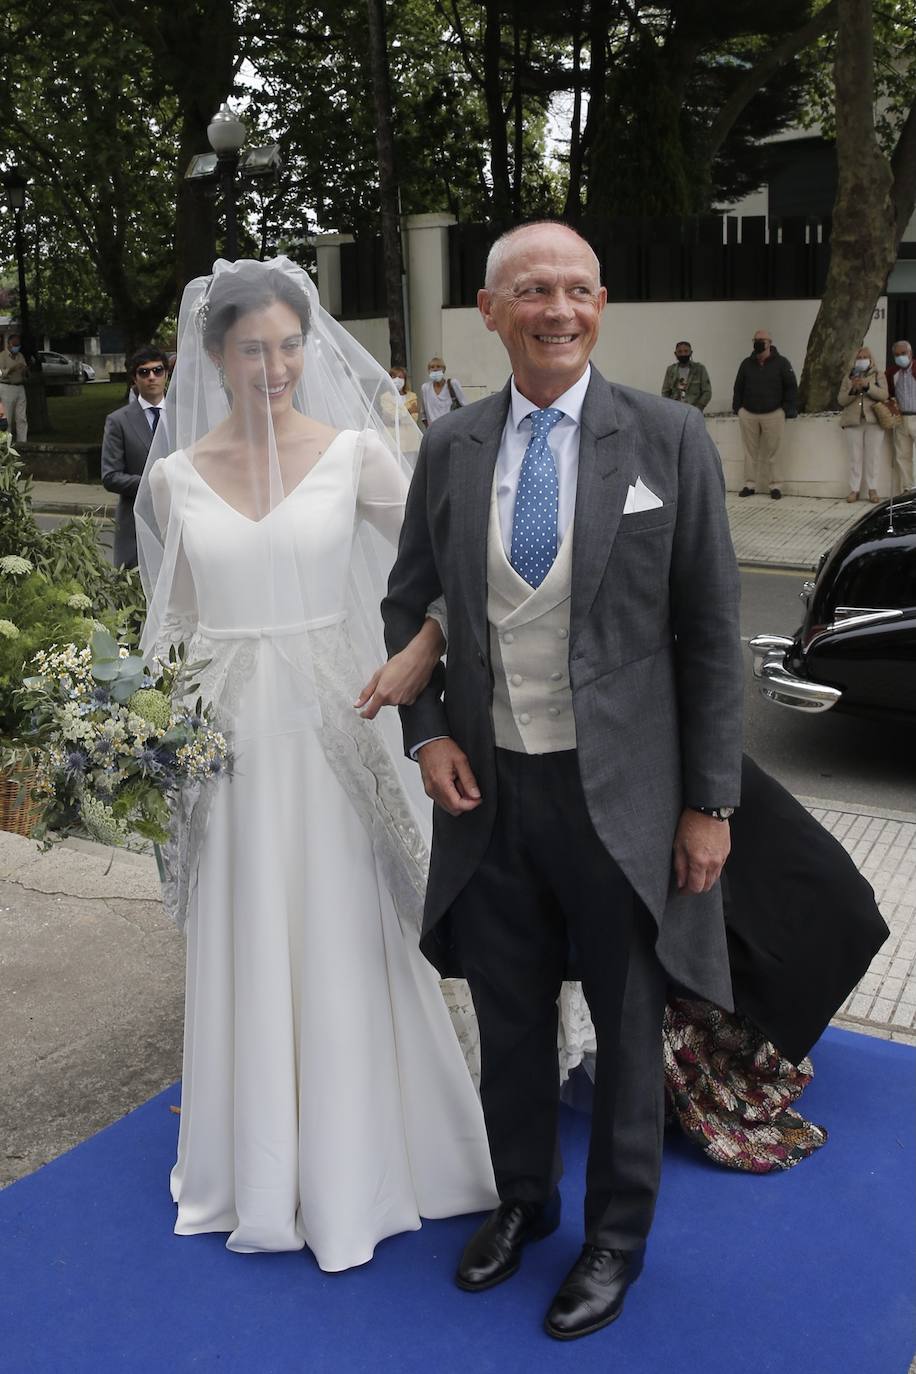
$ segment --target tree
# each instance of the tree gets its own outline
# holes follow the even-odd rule
[[[890,157],[882,148],[875,122],[875,43],[874,16],[870,0],[839,0],[839,21],[834,64],[834,112],[838,170],[838,183],[833,216],[830,264],[824,293],[810,338],[800,385],[800,407],[814,412],[834,408],[838,385],[851,355],[866,333],[877,299],[894,264],[901,236],[916,207],[916,94],[910,73],[910,106],[900,120]]]
[[[385,11],[385,0],[367,0],[372,93],[375,118],[379,173],[379,192],[391,365],[405,367],[407,360],[402,278],[403,274],[398,180],[395,165],[392,109]]]
[[[723,157],[757,165],[756,185],[765,179],[760,141],[800,116],[805,76],[799,57],[824,33],[836,26],[836,0],[800,6],[796,0],[773,0],[764,7],[755,0],[691,0],[663,7],[621,0],[614,10],[600,69],[608,72],[600,102],[586,129],[588,145],[588,209],[590,215],[683,215],[708,211],[717,191],[716,163]]]
[[[209,268],[213,257],[212,211],[194,199],[182,175],[192,152],[206,150],[206,122],[230,90],[234,74],[235,24],[232,0],[206,0],[192,7],[136,7],[123,0],[62,0],[41,16],[27,0],[6,0],[0,7],[7,39],[0,54],[0,95],[6,112],[0,142],[7,157],[20,163],[33,176],[39,208],[58,262],[76,254],[90,262],[110,302],[113,320],[124,331],[128,349],[152,336],[173,307],[187,276]]]

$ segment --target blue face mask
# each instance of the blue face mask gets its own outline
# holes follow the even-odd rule
[[[11,354],[18,354],[21,350],[21,345],[15,344],[17,345],[10,345],[10,350]]]
[[[897,366],[901,368],[906,368],[910,366],[912,360],[908,355],[898,354],[900,355],[895,355],[894,360]]]

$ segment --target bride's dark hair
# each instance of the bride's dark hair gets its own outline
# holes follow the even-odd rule
[[[277,301],[288,305],[298,317],[304,336],[309,332],[311,321],[309,301],[305,293],[283,272],[270,268],[259,267],[257,271],[227,271],[216,277],[207,295],[205,303],[206,316],[203,331],[203,344],[208,351],[222,349],[226,333],[239,319],[251,311],[264,309]]]

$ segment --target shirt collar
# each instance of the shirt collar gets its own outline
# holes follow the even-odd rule
[[[146,410],[155,408],[161,410],[164,405],[164,398],[157,403],[150,403],[138,393],[136,398],[142,409]]]
[[[581,423],[581,411],[590,380],[591,371],[589,363],[580,379],[552,403],[552,407],[561,411],[576,424]],[[515,429],[539,407],[525,397],[518,389],[513,375],[511,382],[511,412],[512,422]]]

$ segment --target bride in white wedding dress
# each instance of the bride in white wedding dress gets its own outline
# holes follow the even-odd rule
[[[272,263],[217,263],[213,277],[190,283],[182,303],[177,368],[136,506],[141,569],[150,606],[143,649],[152,658],[183,642],[202,695],[228,734],[233,772],[181,802],[166,855],[165,899],[188,934],[183,1084],[178,1156],[171,1178],[179,1235],[227,1231],[229,1249],[246,1252],[310,1249],[323,1270],[364,1264],[386,1236],[419,1228],[420,1219],[489,1209],[496,1201],[480,1106],[434,972],[418,951],[429,815],[413,766],[401,759],[396,722],[364,721],[353,707],[373,667],[384,660],[378,607],[401,522],[409,471],[398,455],[386,374],[320,309],[308,278],[284,258]],[[408,701],[442,651],[440,627],[430,618],[414,644],[385,670],[394,696]]]

